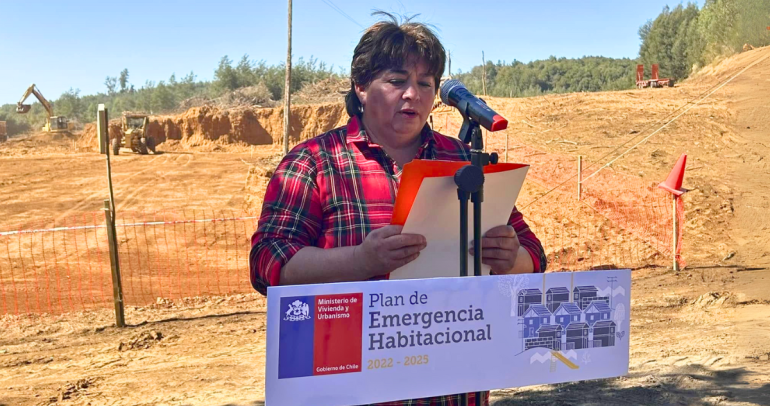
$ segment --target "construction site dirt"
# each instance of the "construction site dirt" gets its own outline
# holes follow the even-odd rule
[[[533,165],[517,203],[537,234],[557,226],[561,219],[548,215],[569,196],[575,198],[577,156],[583,156],[584,191],[600,191],[620,201],[632,198],[621,190],[631,184],[652,188],[665,179],[680,154],[688,154],[685,183],[682,257],[687,265],[678,273],[671,270],[670,259],[650,248],[650,266],[633,269],[630,375],[615,379],[492,391],[493,405],[534,405],[545,404],[770,405],[770,223],[767,193],[770,188],[770,98],[770,47],[750,50],[709,67],[674,87],[636,89],[616,92],[566,94],[516,99],[487,98],[490,105],[510,120],[508,130],[487,135],[486,147],[503,155],[508,145],[509,159]],[[114,328],[114,313],[108,308],[59,314],[0,315],[0,405],[100,404],[183,405],[262,405],[264,401],[265,343],[265,299],[255,292],[217,296],[157,298],[149,304],[130,303],[126,310],[127,329]],[[117,211],[150,212],[175,209],[259,212],[259,194],[282,152],[282,109],[239,109],[227,111],[203,106],[178,116],[152,117],[149,131],[158,138],[157,155],[126,153],[111,158]],[[51,134],[27,134],[0,144],[1,231],[50,227],[76,214],[99,212],[107,196],[105,157],[98,154],[94,128],[80,134],[52,139]],[[340,103],[298,107],[292,118],[292,144],[345,122],[347,117]],[[435,129],[454,136],[458,129],[458,115],[451,111],[435,114],[432,121]],[[616,234],[581,245],[592,250],[623,244],[627,230],[619,229]],[[621,252],[609,250],[601,265],[625,266]],[[557,258],[558,242],[550,240],[545,246],[550,258]],[[581,221],[608,221],[605,216],[585,217]],[[247,268],[237,273],[246,283]]]

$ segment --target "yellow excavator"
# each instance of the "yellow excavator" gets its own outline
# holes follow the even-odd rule
[[[24,114],[29,112],[32,106],[28,104],[23,104],[29,96],[34,94],[38,100],[47,111],[46,121],[44,126],[42,127],[42,131],[52,133],[68,133],[74,128],[73,123],[69,123],[67,118],[63,116],[55,116],[50,102],[40,93],[35,84],[31,84],[26,91],[18,103],[17,102],[16,112],[20,114]]]

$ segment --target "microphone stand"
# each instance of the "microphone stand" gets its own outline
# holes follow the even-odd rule
[[[467,165],[459,169],[454,176],[454,180],[458,188],[457,192],[460,203],[460,277],[470,276],[468,272],[468,198],[473,202],[474,267],[473,276],[481,276],[482,255],[481,242],[481,207],[483,200],[483,188],[484,180],[483,167],[490,164],[495,164],[499,161],[497,153],[488,154],[484,152],[482,134],[479,124],[468,115],[468,104],[464,104],[465,109],[459,109],[464,120],[459,135],[460,140],[471,145],[471,165]],[[481,392],[475,392],[475,406],[481,406]],[[464,392],[461,396],[461,405],[468,406],[468,396]]]

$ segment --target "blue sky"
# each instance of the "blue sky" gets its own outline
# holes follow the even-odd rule
[[[30,1],[0,0],[0,104],[15,103],[29,84],[36,83],[43,94],[53,100],[72,87],[88,94],[105,91],[105,76],[116,76],[124,68],[129,69],[130,82],[139,88],[147,80],[165,80],[174,72],[178,78],[193,70],[199,80],[210,80],[220,58],[225,55],[236,61],[245,54],[273,65],[286,59],[287,0],[156,1],[136,0],[71,0],[65,1],[43,0]],[[453,72],[480,64],[483,50],[487,60],[528,61],[550,57],[579,57],[583,56],[636,57],[639,46],[638,29],[646,20],[656,17],[666,4],[673,6],[680,3],[662,0],[632,1],[531,1],[333,0],[293,0],[293,58],[311,57],[348,70],[353,49],[365,27],[377,20],[370,14],[376,9],[405,14],[420,14],[418,20],[433,25],[446,48],[451,51]]]

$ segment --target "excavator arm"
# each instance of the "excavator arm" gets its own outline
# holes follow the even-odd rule
[[[50,103],[40,92],[37,88],[35,84],[31,84],[25,92],[21,99],[17,104],[16,112],[22,114],[28,113],[32,106],[28,104],[23,104],[30,95],[34,94],[37,99],[41,103],[48,113],[48,117],[54,117],[53,109]]]
[[[54,116],[53,108],[50,102],[40,93],[35,84],[31,84],[17,104],[16,109],[17,113],[24,114],[29,112],[32,106],[24,103],[30,95],[34,95],[43,106],[47,112],[47,116],[45,118],[45,124],[42,129],[44,132],[59,133],[64,133],[69,132],[72,127],[65,116]]]

